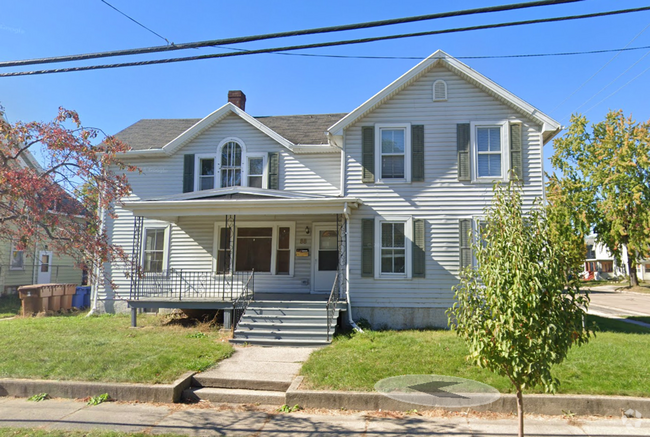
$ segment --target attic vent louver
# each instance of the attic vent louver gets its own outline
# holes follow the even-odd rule
[[[447,85],[445,81],[441,80],[436,80],[433,85],[433,100],[436,101],[446,101],[447,99]]]

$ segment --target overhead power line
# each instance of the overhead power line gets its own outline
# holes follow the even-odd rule
[[[132,55],[197,48],[242,43],[280,38],[354,30],[371,28],[422,21],[486,13],[507,11],[528,8],[578,2],[583,0],[542,0],[538,1],[447,12],[360,23],[336,26],[307,29],[265,34],[177,44],[170,45],[84,54],[0,62],[0,67],[10,67],[75,61],[118,56]]]
[[[585,86],[611,63],[620,55],[622,51],[620,51],[611,58],[598,70],[571,93],[567,96],[559,103],[553,109],[553,111],[559,107],[579,91]],[[625,49],[630,45],[642,34],[650,27],[650,24],[649,24],[635,36],[626,44]]]
[[[138,21],[128,15],[105,0],[99,0],[125,17],[148,31],[153,34],[167,42],[168,45],[172,44],[168,39],[159,34]]]
[[[650,6],[647,7],[588,14],[512,22],[433,31],[365,38],[361,39],[309,44],[274,48],[259,49],[232,53],[221,53],[178,58],[173,58],[123,63],[76,67],[57,69],[20,72],[2,73],[0,77],[5,77],[46,74],[104,69],[181,62],[206,59],[219,58],[268,53],[283,52],[296,50],[356,44],[378,41],[412,37],[416,37],[458,32],[478,30],[554,22],[598,17],[644,11],[650,10]]]

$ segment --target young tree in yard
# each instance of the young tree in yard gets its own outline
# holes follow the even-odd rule
[[[40,242],[46,242],[50,250],[72,256],[80,265],[92,263],[101,268],[104,262],[115,260],[127,261],[127,257],[121,248],[110,243],[108,236],[101,227],[101,212],[130,192],[125,175],[116,175],[111,169],[132,170],[119,160],[118,155],[128,150],[127,146],[114,137],[106,137],[97,145],[93,144],[101,133],[98,129],[82,127],[76,112],[60,108],[58,115],[52,122],[8,123],[0,106],[0,240],[13,240],[17,245],[17,249],[21,250]],[[34,162],[33,155],[40,155],[41,165]]]
[[[637,260],[650,257],[650,143],[649,122],[637,123],[623,115],[622,111],[608,112],[605,120],[592,126],[591,133],[587,127],[587,119],[583,116],[572,116],[568,134],[554,142],[555,152],[551,159],[553,167],[561,173],[550,177],[550,186],[557,190],[559,198],[575,205],[576,211],[584,211],[585,217],[596,233],[598,241],[605,244],[620,263],[624,246],[627,252],[630,286],[638,286],[636,271]]]
[[[466,341],[470,352],[468,359],[478,365],[508,378],[516,391],[519,422],[519,436],[523,436],[523,390],[539,385],[549,392],[554,392],[560,382],[550,374],[552,366],[563,361],[572,345],[587,343],[590,333],[582,327],[588,298],[579,293],[576,264],[571,265],[572,254],[549,221],[549,217],[562,216],[554,212],[547,213],[541,205],[535,204],[528,214],[522,211],[521,187],[516,182],[505,186],[495,186],[493,203],[486,211],[484,221],[477,225],[476,237],[472,246],[477,262],[476,269],[466,268],[461,274],[460,284],[454,287],[456,302],[448,312],[451,327]]]

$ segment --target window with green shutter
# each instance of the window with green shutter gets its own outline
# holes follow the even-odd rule
[[[374,251],[375,229],[375,219],[362,219],[361,222],[362,226],[361,239],[362,250],[361,257],[361,277],[374,277]]]
[[[523,168],[523,157],[522,134],[522,125],[518,123],[510,124],[510,159],[511,177],[516,177],[520,183],[524,183]]]

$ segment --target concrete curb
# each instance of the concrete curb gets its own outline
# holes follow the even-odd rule
[[[562,415],[567,411],[580,415],[620,416],[622,411],[632,409],[639,412],[645,417],[650,417],[650,398],[645,398],[618,396],[562,395],[550,395],[524,394],[524,410],[528,413],[551,415]],[[430,410],[444,407],[433,407],[397,401],[375,392],[349,392],[298,390],[304,377],[298,375],[286,393],[286,405],[299,405],[304,408],[344,409],[357,410],[379,410],[406,411],[415,409],[422,410]],[[472,407],[473,411],[486,411],[500,413],[517,413],[516,396],[509,394],[502,394],[500,398],[490,404]],[[443,408],[454,411],[466,411],[468,408]]]
[[[28,397],[42,393],[46,393],[53,397],[68,398],[84,398],[106,393],[114,400],[129,401],[176,403],[181,401],[182,392],[190,386],[195,372],[187,372],[171,384],[155,384],[115,383],[72,381],[62,381],[15,379],[0,379],[0,396]]]

